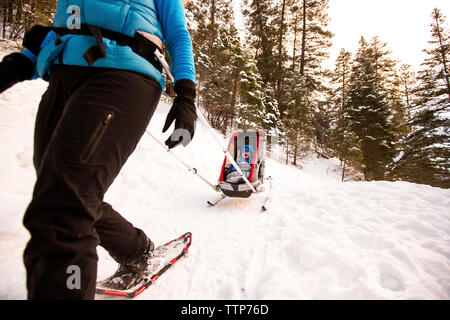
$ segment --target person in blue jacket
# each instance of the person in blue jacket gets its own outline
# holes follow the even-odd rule
[[[59,0],[52,28],[37,26],[24,36],[25,51],[6,56],[0,64],[0,92],[21,81],[39,77],[48,81],[49,85],[41,100],[36,118],[33,157],[37,178],[31,201],[25,213],[23,222],[31,237],[24,251],[24,262],[27,274],[28,299],[94,299],[97,274],[97,245],[103,246],[119,264],[118,274],[140,274],[147,266],[147,259],[155,246],[143,231],[135,227],[103,200],[105,193],[116,177],[144,133],[157,106],[165,85],[161,66],[155,58],[154,50],[162,51],[164,44],[172,67],[176,97],[170,110],[163,128],[163,133],[175,122],[174,129],[186,132],[180,139],[167,138],[166,145],[171,149],[180,143],[187,144],[193,136],[197,117],[194,103],[196,94],[193,53],[182,0]],[[74,270],[79,270],[79,281],[71,282],[69,278]],[[130,283],[123,283],[121,289],[126,289]]]

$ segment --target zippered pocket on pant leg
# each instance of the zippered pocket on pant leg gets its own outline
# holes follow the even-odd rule
[[[80,159],[82,163],[87,163],[92,157],[94,153],[97,149],[100,143],[102,138],[106,132],[111,123],[115,116],[114,112],[110,111],[106,115],[102,122],[98,126],[81,154]]]

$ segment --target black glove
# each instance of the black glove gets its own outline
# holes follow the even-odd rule
[[[31,79],[35,73],[35,69],[33,64],[30,59],[23,55],[19,53],[12,53],[12,54],[5,56],[0,64],[0,93],[6,90],[15,84],[22,81]]]
[[[190,80],[182,79],[177,81],[174,86],[174,89],[177,94],[172,107],[167,116],[163,129],[163,133],[167,131],[167,130],[175,119],[175,130],[180,129],[185,129],[185,132],[176,131],[164,142],[170,149],[181,143],[185,146],[192,140],[195,130],[195,122],[197,118],[195,103],[196,91],[195,84]],[[183,136],[189,132],[189,137]]]

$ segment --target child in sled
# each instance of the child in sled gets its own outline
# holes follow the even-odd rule
[[[252,165],[252,161],[254,154],[254,148],[249,145],[244,145],[239,152],[239,156],[236,162],[248,180]],[[234,166],[232,165],[226,178],[226,182],[233,183],[245,183],[244,179],[241,176]]]

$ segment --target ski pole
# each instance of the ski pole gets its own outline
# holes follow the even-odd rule
[[[233,166],[244,181],[255,194],[256,190],[246,177],[244,173],[233,158],[229,152],[227,148],[223,148],[222,142],[215,134],[214,130],[207,119],[206,119],[201,111],[197,105],[196,108],[199,111],[200,117],[207,126],[209,128],[211,136],[215,139],[221,149],[224,153],[226,157]],[[162,65],[166,71],[169,77],[174,81],[174,77],[170,67],[165,60],[165,59],[161,52],[157,48],[154,52],[154,54],[158,60]]]
[[[167,152],[180,162],[191,172],[195,175],[196,175],[203,181],[215,190],[217,191],[217,187],[200,174],[199,174],[197,169],[191,166],[185,162],[179,157],[169,149],[167,149],[165,145],[160,141],[148,130],[146,130],[146,133],[152,138],[165,149],[167,150]]]

